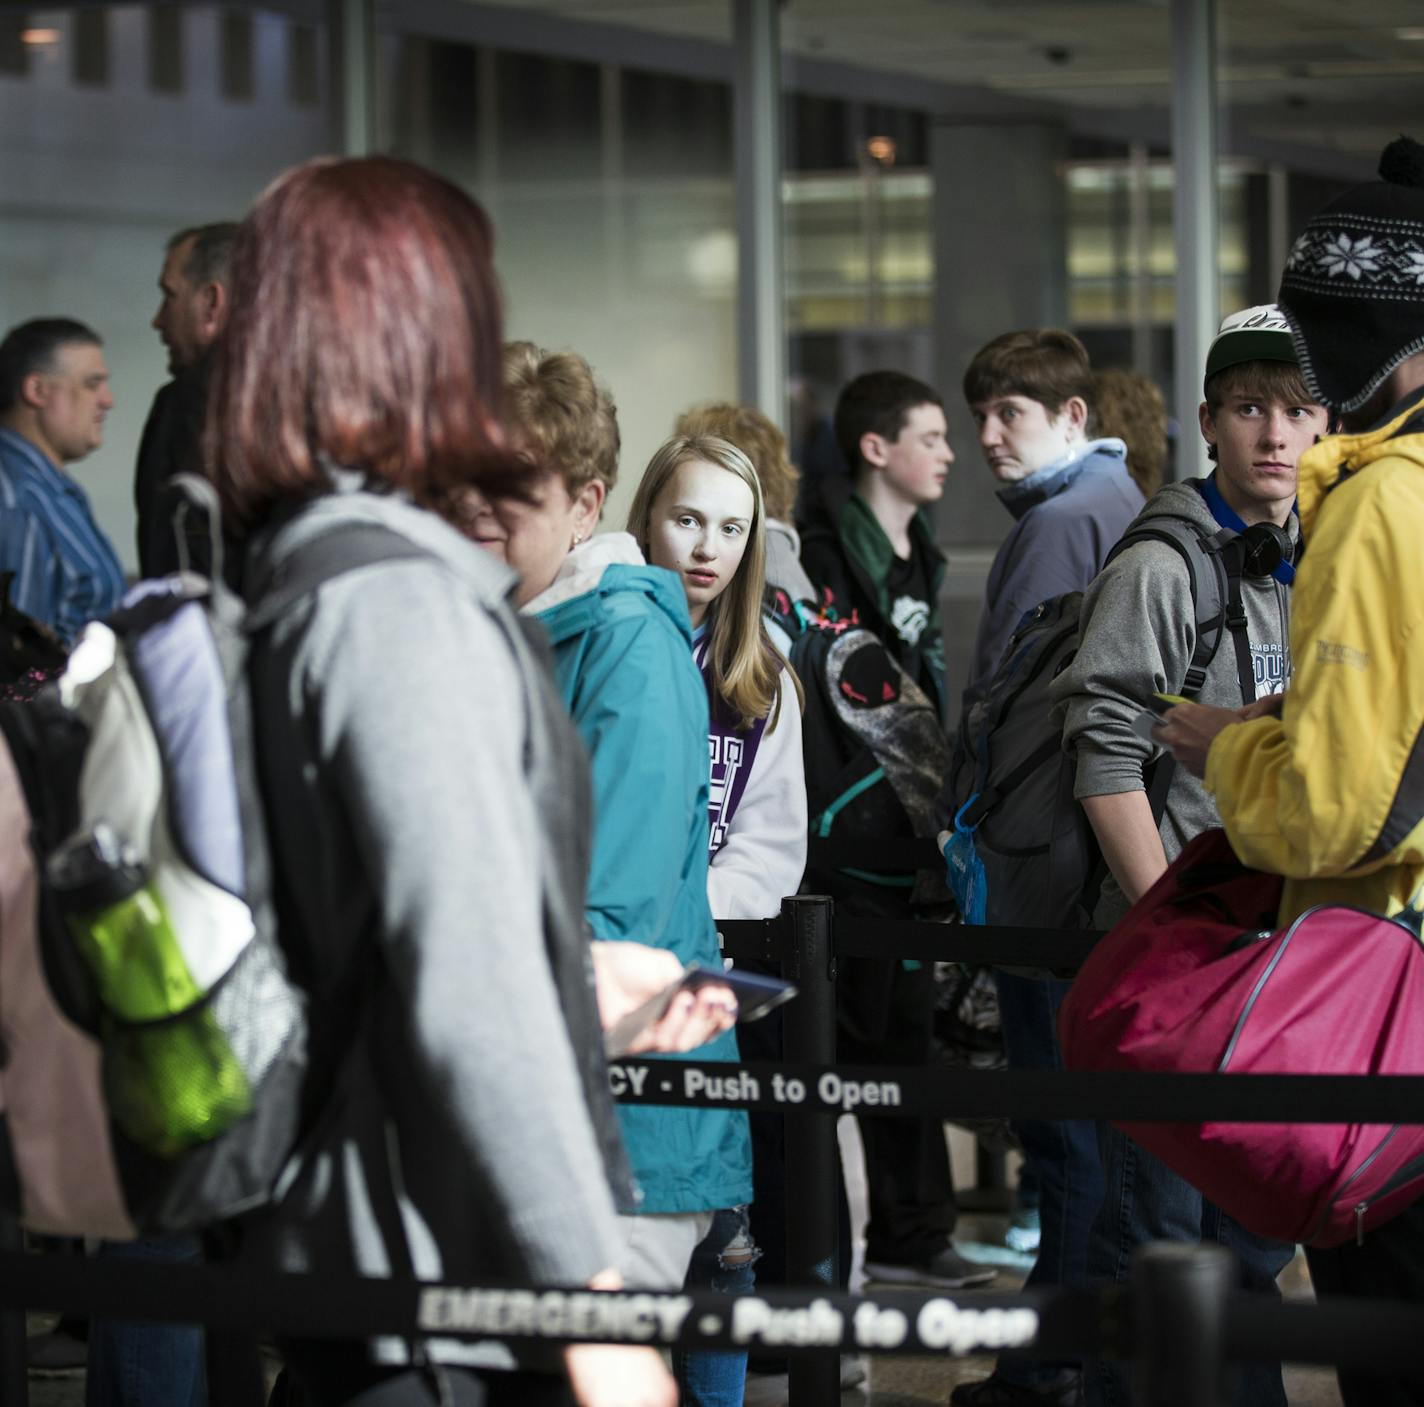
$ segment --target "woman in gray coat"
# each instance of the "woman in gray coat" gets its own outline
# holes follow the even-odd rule
[[[234,253],[231,319],[215,365],[208,434],[214,474],[228,517],[246,537],[245,588],[250,600],[310,569],[311,554],[349,551],[364,560],[289,607],[257,638],[250,667],[259,772],[269,820],[283,942],[294,974],[310,995],[312,1053],[307,1148],[275,1211],[253,1227],[248,1243],[289,1269],[474,1284],[490,1281],[616,1287],[615,1200],[628,1192],[603,1066],[582,915],[589,814],[584,766],[536,650],[506,602],[513,575],[432,513],[472,483],[517,490],[519,472],[490,413],[499,391],[500,318],[484,213],[451,184],[406,162],[315,160],[278,178],[241,228]],[[503,1346],[435,1340],[284,1344],[289,1368],[316,1404],[537,1403],[567,1394],[557,1360],[532,1373]],[[652,1350],[587,1346],[564,1350],[567,1380],[585,1407],[672,1407],[670,1380]]]

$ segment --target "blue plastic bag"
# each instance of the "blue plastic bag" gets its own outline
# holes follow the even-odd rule
[[[970,798],[955,816],[952,834],[943,847],[949,887],[954,896],[964,924],[984,925],[986,920],[987,877],[974,843],[975,828],[963,824],[963,814],[977,799],[977,794]]]

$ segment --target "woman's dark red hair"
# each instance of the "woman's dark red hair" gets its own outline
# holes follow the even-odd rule
[[[507,450],[496,419],[501,390],[502,315],[492,263],[492,227],[482,209],[455,185],[412,163],[381,157],[351,160],[317,159],[290,170],[269,186],[239,230],[233,254],[228,325],[218,343],[208,403],[208,456],[227,517],[239,530],[257,523],[278,500],[316,496],[330,488],[322,461],[362,470],[432,506],[447,504],[471,485],[508,492],[527,471]]]

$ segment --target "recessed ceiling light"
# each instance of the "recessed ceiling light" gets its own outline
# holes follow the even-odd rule
[[[21,31],[19,37],[21,43],[30,46],[44,46],[58,43],[62,37],[59,29],[49,28],[28,28]]]
[[[1403,27],[1395,30],[1395,37],[1400,40],[1411,42],[1424,42],[1424,27]]]
[[[892,137],[881,135],[876,135],[868,138],[865,143],[866,152],[871,159],[883,166],[893,166],[895,162],[897,151],[896,143]]]

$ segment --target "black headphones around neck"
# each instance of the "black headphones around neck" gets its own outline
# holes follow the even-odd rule
[[[1243,574],[1253,579],[1269,577],[1284,563],[1292,562],[1293,549],[1289,534],[1283,527],[1271,522],[1258,522],[1247,527],[1239,535],[1243,549]]]

